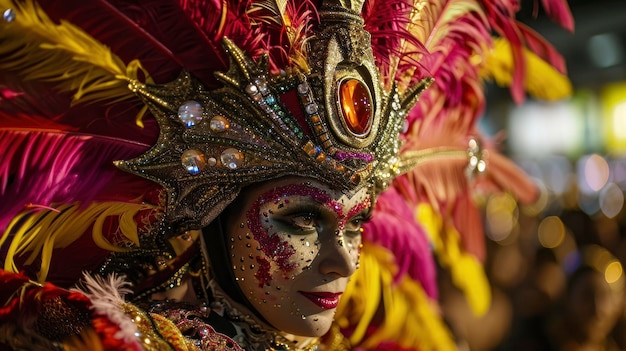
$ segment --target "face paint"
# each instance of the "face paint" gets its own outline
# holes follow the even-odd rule
[[[248,192],[240,203],[241,213],[231,217],[228,223],[228,235],[231,242],[231,258],[237,282],[246,297],[263,317],[277,329],[293,334],[307,336],[321,336],[328,330],[340,297],[358,264],[361,240],[360,223],[366,219],[370,206],[369,194],[365,188],[350,197],[314,181],[305,181],[299,178],[287,178],[280,181],[266,183]]]

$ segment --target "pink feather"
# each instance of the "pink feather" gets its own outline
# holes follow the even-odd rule
[[[421,283],[425,291],[431,298],[436,299],[437,295],[436,270],[429,244],[426,235],[423,230],[414,219],[413,212],[404,199],[397,191],[392,188],[382,194],[378,199],[375,207],[374,216],[364,227],[363,239],[367,242],[371,242],[382,246],[394,253],[395,260],[398,267],[398,271],[395,276],[395,281],[398,281],[407,274],[413,279]]]
[[[566,73],[566,64],[564,59],[560,53],[555,48],[536,32],[532,29],[523,24],[519,24],[519,27],[522,33],[525,42],[529,49],[555,68],[555,69],[564,74]]]
[[[541,2],[546,13],[546,14],[558,24],[570,32],[574,32],[574,20],[570,9],[568,5],[566,0],[542,0]]]
[[[27,205],[52,206],[56,203],[70,203],[76,201],[87,203],[97,200],[120,201],[130,201],[139,197],[157,185],[129,175],[113,166],[113,160],[134,158],[147,149],[148,145],[129,142],[119,139],[52,130],[21,129],[15,130],[3,128],[0,131],[0,147],[5,151],[0,158],[0,195],[5,199],[12,200],[0,202],[0,228],[5,229],[9,221]]]
[[[142,26],[143,22],[149,23],[149,21],[129,16],[118,9],[110,2],[103,0],[90,0],[77,2],[71,1],[60,2],[48,0],[43,0],[38,2],[50,18],[57,21],[66,20],[81,28],[90,35],[109,47],[118,56],[127,63],[134,59],[139,59],[147,70],[152,74],[156,82],[164,83],[175,79],[178,75],[183,61],[169,48]],[[164,22],[161,24],[165,27],[168,23]]]
[[[422,44],[409,30],[410,22],[410,16],[413,10],[413,2],[406,0],[384,1],[369,0],[365,2],[362,13],[366,29],[370,32],[372,39],[372,49],[382,76],[388,86],[392,80],[402,75],[405,69],[413,69],[422,64],[412,57],[425,52],[426,48]],[[405,46],[411,47],[411,51],[405,52],[401,46],[404,41]],[[396,58],[399,62],[395,63]]]

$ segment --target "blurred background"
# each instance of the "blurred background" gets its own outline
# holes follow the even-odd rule
[[[442,298],[453,329],[459,336],[459,344],[469,350],[626,350],[626,330],[622,262],[626,262],[626,207],[623,200],[626,187],[626,0],[571,0],[570,4],[576,24],[574,33],[567,32],[546,19],[541,12],[533,13],[535,1],[522,1],[521,19],[548,39],[565,57],[575,93],[570,99],[550,103],[528,100],[520,106],[513,103],[507,89],[488,85],[488,106],[480,128],[488,135],[495,137],[504,132],[503,150],[541,186],[542,198],[532,206],[522,206],[507,194],[484,198],[484,212],[489,252],[486,269],[492,283],[493,305],[485,317],[473,317],[457,291],[443,288]]]

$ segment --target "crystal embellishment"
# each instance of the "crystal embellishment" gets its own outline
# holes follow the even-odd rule
[[[186,168],[189,173],[193,175],[199,174],[201,172],[206,168],[207,164],[204,154],[199,151],[191,149],[184,152],[181,157],[181,161],[182,165]]]
[[[234,148],[228,148],[222,152],[220,158],[222,165],[228,168],[232,169],[236,169],[243,165],[244,160],[244,156],[242,152]]]
[[[187,127],[191,127],[198,123],[202,120],[203,114],[203,109],[201,105],[196,101],[190,100],[181,105],[178,110],[178,116]]]
[[[3,13],[3,19],[8,23],[10,23],[14,21],[16,17],[15,13],[13,9],[6,9]]]
[[[344,120],[349,130],[356,135],[361,136],[366,135],[369,131],[371,127],[373,118],[373,111],[372,100],[368,88],[360,81],[356,79],[348,79],[341,82],[339,89],[339,97],[340,105]]]
[[[230,123],[228,119],[223,116],[219,115],[213,116],[210,122],[210,127],[211,131],[219,133],[228,130],[230,127]]]

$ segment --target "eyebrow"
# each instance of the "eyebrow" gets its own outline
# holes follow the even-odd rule
[[[343,217],[343,207],[339,202],[334,200],[328,193],[321,189],[305,184],[291,184],[274,188],[263,194],[256,200],[256,204],[262,204],[270,202],[276,202],[286,197],[293,196],[303,196],[308,197],[321,204],[335,211],[339,217]]]
[[[276,202],[283,198],[291,196],[303,196],[308,197],[328,208],[334,211],[337,215],[339,228],[343,229],[347,220],[359,213],[371,207],[371,201],[369,197],[351,208],[347,215],[344,215],[344,208],[342,204],[332,198],[326,191],[310,185],[302,184],[290,184],[283,186],[274,188],[263,194],[256,200],[255,207],[256,207],[269,202]]]

